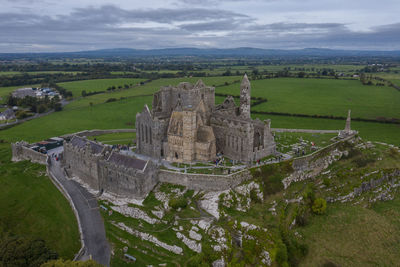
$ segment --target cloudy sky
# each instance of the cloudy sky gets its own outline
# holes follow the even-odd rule
[[[42,52],[90,50],[108,48],[132,48],[143,49],[176,47],[221,48],[246,47],[291,49],[306,48],[356,49],[369,50],[400,50],[400,0],[139,0],[0,0],[0,52]]]

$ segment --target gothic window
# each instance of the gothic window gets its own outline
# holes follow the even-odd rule
[[[141,138],[143,142],[144,140],[144,133],[143,124],[140,124],[141,134]]]
[[[149,126],[145,125],[145,139],[146,141],[144,142],[148,143],[148,127]]]
[[[175,158],[178,159],[178,154],[179,153],[175,152]]]
[[[152,130],[150,126],[149,129],[149,134],[150,140],[150,144],[152,144]]]

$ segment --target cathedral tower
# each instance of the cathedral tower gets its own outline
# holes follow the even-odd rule
[[[244,117],[245,118],[250,118],[250,112],[251,92],[251,86],[247,76],[247,74],[245,74],[241,83],[240,90],[240,116]]]

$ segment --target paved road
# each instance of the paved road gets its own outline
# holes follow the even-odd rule
[[[51,157],[51,163],[49,169],[53,177],[60,182],[71,198],[76,208],[80,221],[82,229],[85,250],[82,256],[77,259],[82,260],[88,260],[90,257],[102,265],[109,266],[110,262],[110,247],[106,238],[103,220],[100,213],[96,197],[90,193],[78,183],[65,177],[60,166],[60,162],[55,161],[55,159]]]

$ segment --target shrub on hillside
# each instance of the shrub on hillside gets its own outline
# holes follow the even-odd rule
[[[326,200],[322,198],[318,198],[314,200],[312,207],[312,211],[316,214],[320,215],[325,213],[327,205]]]
[[[110,98],[106,100],[105,103],[108,103],[117,101],[117,99],[115,98]]]
[[[184,208],[187,206],[187,200],[183,197],[179,197],[175,198],[171,198],[169,201],[169,206],[173,208],[173,209]]]

